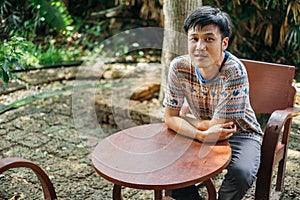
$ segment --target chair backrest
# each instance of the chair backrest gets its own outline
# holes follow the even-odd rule
[[[296,90],[292,85],[293,80],[295,72],[295,67],[293,66],[278,64],[249,60],[241,59],[247,70],[250,87],[250,102],[256,114],[263,113],[271,114],[275,110],[284,109],[288,107],[293,107],[294,103]]]

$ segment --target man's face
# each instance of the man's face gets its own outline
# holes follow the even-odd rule
[[[204,26],[201,30],[197,25],[195,28],[190,28],[188,32],[188,47],[189,55],[194,66],[201,68],[216,67],[220,67],[223,59],[223,51],[227,48],[228,44],[228,36],[222,40],[222,35],[220,31],[219,27],[213,24]]]

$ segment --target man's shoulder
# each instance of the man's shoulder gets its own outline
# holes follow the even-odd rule
[[[173,68],[179,68],[177,67],[184,68],[188,68],[192,65],[190,65],[190,60],[188,55],[180,55],[182,56],[175,57],[172,61],[170,65]]]
[[[235,67],[233,66],[237,66],[242,65],[243,67],[243,64],[238,57],[237,57],[233,54],[228,52],[228,58],[227,62],[228,61],[227,63],[226,61],[227,65]]]
[[[243,64],[240,60],[240,59],[235,56],[234,55],[230,53],[228,58],[224,66],[223,70],[227,75],[234,76],[247,76],[247,72],[244,65]]]

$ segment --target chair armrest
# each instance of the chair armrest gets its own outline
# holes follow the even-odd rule
[[[277,110],[272,113],[267,123],[263,139],[262,148],[262,154],[263,160],[269,158],[274,158],[274,154],[276,149],[276,147],[278,144],[280,134],[282,129],[284,125],[288,125],[285,128],[284,133],[285,131],[287,135],[289,132],[291,121],[292,118],[297,116],[300,115],[300,108],[298,107],[290,107],[283,110]],[[270,161],[271,167],[273,162],[274,161]],[[289,136],[285,136],[287,140],[287,138]]]
[[[10,169],[15,168],[19,168],[21,167],[28,168],[34,171],[38,178],[43,189],[44,197],[45,199],[50,200],[57,200],[57,198],[55,190],[51,181],[48,176],[43,169],[34,163],[32,161],[21,158],[15,157],[10,157],[6,158],[0,159],[0,174]]]
[[[266,126],[266,130],[267,129],[274,127],[275,127],[274,130],[280,132],[280,131],[287,120],[300,115],[300,107],[290,107],[283,110],[275,110],[271,115]]]
[[[298,116],[300,113],[300,107],[290,107],[283,110],[277,110],[272,113],[267,123],[263,139],[261,150],[261,161],[257,176],[256,187],[256,192],[255,199],[269,199],[270,194],[266,191],[270,191],[271,188],[273,168],[275,164],[282,160],[284,162],[283,165],[285,165],[285,161],[284,158],[286,154],[286,150],[284,148],[283,150],[281,155],[276,155],[276,149],[279,144],[286,148],[287,148],[287,143],[283,144],[282,142],[278,143],[280,134],[283,127],[284,126],[283,136],[284,134],[287,142],[288,139],[290,128],[292,118]],[[283,172],[282,172],[284,177],[284,170]]]

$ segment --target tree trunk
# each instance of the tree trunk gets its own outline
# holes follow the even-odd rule
[[[187,54],[187,40],[182,27],[185,19],[191,11],[202,5],[202,0],[188,0],[184,1],[178,0],[164,0],[163,3],[164,25],[164,33],[162,54],[161,58],[162,66],[161,89],[160,87],[159,101],[162,102],[163,100],[166,86],[168,70],[170,63],[174,57],[179,56],[177,55]]]

